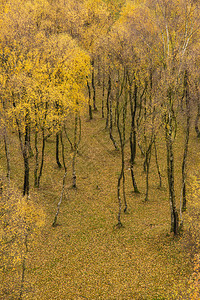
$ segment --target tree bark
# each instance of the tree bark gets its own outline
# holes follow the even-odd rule
[[[120,94],[118,91],[117,100],[117,127],[120,141],[121,151],[121,170],[120,174],[118,178],[117,192],[119,208],[118,215],[118,224],[116,224],[120,227],[122,226],[121,219],[121,210],[122,206],[121,199],[121,180],[123,177],[123,195],[125,207],[124,208],[124,212],[128,211],[127,210],[127,206],[125,190],[125,182],[124,163],[124,156],[125,136],[125,131],[126,127],[125,125],[126,121],[127,109],[127,91],[125,91],[124,101],[123,106],[122,128],[122,132],[121,133],[120,122],[119,103]]]
[[[113,125],[113,117],[112,104],[112,100],[113,100],[111,96],[111,78],[109,74],[109,79],[108,83],[109,87],[108,90],[109,88],[109,106],[110,110],[109,108],[110,123],[109,132],[110,138],[115,148],[115,150],[118,150],[118,147],[116,142],[114,138],[112,133]]]
[[[131,113],[131,122],[130,141],[130,150],[131,154],[130,159],[130,166],[132,182],[134,190],[135,193],[139,193],[134,174],[134,164],[136,153],[136,135],[135,120],[137,104],[137,86],[135,82],[134,91],[134,102],[133,104],[132,91],[132,84],[130,80],[129,81],[129,98]]]
[[[146,152],[145,160],[146,170],[146,188],[145,201],[148,201],[149,184],[149,172],[150,168],[151,154],[152,147],[153,141],[153,137],[150,142],[149,146]]]
[[[88,100],[89,114],[89,118],[91,121],[93,117],[92,114],[91,97],[91,91],[90,86],[88,80],[87,81],[88,95],[89,99]]]
[[[37,186],[39,189],[40,183],[40,182],[43,170],[44,161],[44,157],[45,149],[46,141],[47,137],[45,137],[44,130],[44,128],[42,128],[42,150],[41,161],[39,174],[37,182]]]
[[[103,71],[103,75],[102,88],[102,118],[104,118],[104,103],[105,89],[105,75]]]
[[[171,110],[168,114],[168,118],[167,116],[165,131],[166,129],[166,138],[167,158],[167,169],[168,179],[169,193],[169,197],[171,216],[171,232],[174,232],[174,236],[178,234],[178,229],[179,225],[178,214],[176,208],[175,196],[174,183],[174,159],[173,150],[172,131],[172,115]]]
[[[109,120],[110,114],[109,109],[110,111],[109,106],[109,99],[111,91],[111,82],[110,84],[111,79],[109,75],[108,84],[107,98],[106,101],[106,124],[105,128],[107,129],[109,124]]]
[[[38,174],[39,162],[39,157],[38,142],[38,132],[36,127],[35,134],[35,163],[34,178],[34,186],[37,187],[38,181],[37,183],[38,178]]]
[[[195,120],[195,129],[197,136],[197,138],[200,138],[200,132],[199,128],[198,123],[200,116],[200,98],[199,94],[198,87],[197,83],[195,83],[195,86],[197,98],[197,114]]]
[[[73,149],[73,145],[67,133],[65,125],[64,126],[64,131],[67,139],[71,147],[71,151],[75,150]]]
[[[93,95],[93,107],[94,111],[97,111],[96,102],[96,93],[95,82],[94,67],[94,60],[93,58],[91,65],[92,63],[92,68],[93,66],[92,71],[92,81]]]
[[[59,133],[56,133],[56,162],[59,168],[63,167],[62,166],[59,159]]]
[[[185,139],[184,152],[182,164],[182,202],[182,206],[181,208],[182,212],[186,210],[186,168],[188,149],[189,142],[190,126],[190,103],[189,92],[188,75],[186,70],[185,75],[184,85],[185,87],[185,92],[186,110],[186,132]]]
[[[73,146],[74,150],[72,164],[72,171],[73,185],[72,183],[73,188],[76,188],[77,187],[76,180],[76,175],[75,164],[76,160],[77,148],[77,135],[78,123],[78,119],[77,112],[75,116],[74,132],[74,144]]]
[[[154,143],[155,157],[157,170],[159,178],[159,186],[161,189],[162,185],[162,179],[159,166],[158,159],[157,149],[156,142],[156,138],[154,135]]]
[[[3,135],[4,141],[5,152],[7,165],[7,176],[9,183],[10,181],[10,170],[11,172],[10,163],[10,156],[9,145],[7,133],[6,127],[4,127],[4,131]]]

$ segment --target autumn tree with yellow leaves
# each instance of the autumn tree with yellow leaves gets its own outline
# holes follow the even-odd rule
[[[19,140],[24,162],[24,183],[23,194],[29,194],[29,162],[31,145],[30,140],[31,133],[34,131],[35,135],[35,157],[36,161],[35,166],[35,186],[39,186],[43,168],[44,159],[45,143],[48,136],[55,132],[60,130],[69,111],[79,111],[86,100],[84,94],[84,87],[86,83],[86,77],[90,72],[90,66],[89,57],[85,52],[80,49],[68,34],[64,33],[57,34],[51,27],[55,28],[48,10],[50,10],[48,2],[36,1],[32,3],[24,3],[20,1],[5,6],[5,14],[2,15],[1,38],[1,68],[2,72],[1,81],[1,96],[4,106],[4,110],[12,125],[18,132]],[[39,167],[38,135],[41,132],[42,138],[42,145],[41,162]]]

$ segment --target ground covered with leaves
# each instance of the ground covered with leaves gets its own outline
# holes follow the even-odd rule
[[[52,227],[54,217],[62,188],[62,179],[65,169],[56,167],[55,152],[55,137],[49,137],[41,187],[31,191],[30,197],[36,205],[41,206],[36,217],[43,219],[40,228],[28,236],[23,288],[23,299],[198,299],[199,261],[198,253],[199,229],[199,176],[196,166],[199,162],[199,142],[195,135],[191,135],[188,165],[188,208],[184,216],[184,222],[183,231],[175,239],[170,232],[170,213],[167,188],[165,152],[165,143],[161,135],[158,145],[158,152],[163,182],[163,187],[158,189],[159,182],[154,156],[151,163],[149,200],[145,202],[145,174],[143,170],[143,160],[138,150],[136,162],[134,166],[136,178],[140,194],[135,194],[132,189],[128,155],[125,162],[126,190],[128,208],[127,213],[122,215],[122,228],[117,227],[118,202],[117,197],[117,180],[120,170],[120,152],[113,149],[113,145],[105,128],[105,121],[100,116],[100,112],[95,112],[93,120],[88,121],[87,117],[83,117],[82,128],[82,138],[78,153],[76,165],[77,173],[77,189],[72,188],[72,172],[69,165],[64,196],[56,227]],[[7,266],[1,269],[3,282],[0,299],[15,299],[19,297],[24,253],[23,246],[12,245],[22,252],[21,259],[12,267],[13,262],[6,262]],[[22,188],[22,166],[19,159],[20,150],[15,143],[16,138],[13,133],[11,144],[14,155],[12,155],[12,186],[15,181],[15,189]],[[183,141],[180,133],[176,143],[176,168],[180,168],[179,164],[182,155],[179,151],[179,144]],[[1,146],[1,157],[2,173],[6,166],[3,151],[3,146]],[[66,159],[71,159],[70,148],[65,140],[66,150]],[[176,177],[178,186],[180,178]],[[180,196],[177,193],[177,204]],[[14,250],[10,255],[16,255]]]

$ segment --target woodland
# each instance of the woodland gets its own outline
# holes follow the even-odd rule
[[[200,4],[197,0],[17,0],[0,0],[0,284],[0,299],[106,299],[152,299],[200,299],[200,170],[200,71]]]

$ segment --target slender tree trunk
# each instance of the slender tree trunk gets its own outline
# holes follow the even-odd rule
[[[38,132],[36,127],[35,134],[35,163],[34,178],[34,186],[37,187],[38,183],[38,175],[39,161],[39,157],[38,142]]]
[[[182,164],[182,202],[182,206],[181,208],[182,212],[186,210],[186,166],[188,150],[189,141],[190,127],[190,111],[189,94],[188,75],[186,71],[185,74],[185,78],[184,82],[185,88],[185,92],[186,110],[186,132],[185,139],[184,152]]]
[[[75,150],[73,149],[73,145],[67,133],[65,125],[64,126],[64,131],[67,139],[70,144],[71,148],[71,151]]]
[[[56,133],[56,161],[59,168],[63,167],[62,166],[59,159],[59,137],[60,133]]]
[[[15,118],[16,122],[18,131],[18,135],[23,158],[24,164],[24,178],[23,193],[24,197],[26,194],[28,197],[29,193],[29,163],[28,148],[29,150],[28,141],[28,117],[27,113],[25,117],[25,121],[26,125],[25,126],[25,135],[24,144],[23,146],[22,136],[23,136],[21,131],[20,128],[19,121],[16,116]],[[16,108],[16,105],[13,96],[13,107]]]
[[[159,166],[158,159],[157,149],[156,142],[156,138],[154,135],[154,143],[155,157],[157,170],[159,178],[159,186],[161,189],[162,185],[162,179]]]
[[[73,185],[72,184],[73,188],[76,188],[77,187],[76,180],[76,175],[75,164],[76,160],[77,148],[77,135],[78,121],[78,117],[76,113],[75,118],[74,133],[74,151],[72,163],[72,169]]]
[[[113,125],[113,119],[112,104],[111,89],[111,78],[109,75],[109,83],[108,81],[109,89],[109,107],[110,107],[109,111],[110,119],[110,123],[109,132],[110,138],[115,148],[115,150],[118,150],[117,144],[114,138],[112,133]]]
[[[63,177],[63,181],[61,194],[60,199],[57,206],[57,209],[54,219],[52,226],[55,227],[57,222],[58,215],[60,211],[60,206],[61,206],[64,194],[65,185],[65,181],[67,174],[67,169],[65,169],[65,172]]]
[[[123,194],[125,206],[124,211],[125,213],[127,210],[127,205],[125,191],[125,182],[124,163],[124,156],[125,136],[125,127],[127,108],[127,93],[125,90],[125,101],[123,104],[123,114],[122,123],[123,121],[122,128],[122,133],[121,131],[120,126],[119,103],[119,96],[117,96],[117,127],[120,141],[121,151],[121,170],[120,174],[118,178],[118,183],[117,188],[118,194],[117,192],[118,198],[119,207],[118,216],[118,226],[122,226],[121,219],[121,210],[122,206],[121,197],[121,191],[120,193],[121,187],[121,180],[123,177]]]
[[[196,81],[195,83],[195,87],[197,98],[197,113],[195,121],[195,130],[198,138],[200,138],[200,132],[198,122],[199,124],[200,112],[200,98],[199,94],[198,85]]]
[[[148,201],[149,185],[149,172],[150,168],[151,154],[152,147],[153,141],[153,139],[151,139],[151,141],[147,150],[146,153],[145,163],[146,167],[146,188],[145,201]]]
[[[104,103],[105,89],[105,75],[103,71],[103,75],[102,88],[102,118],[104,118]]]
[[[125,140],[126,136],[125,138],[125,132],[126,126],[125,126],[127,111],[127,96],[125,93],[125,102],[123,108],[123,124],[122,139],[123,137],[122,144],[123,142],[122,147],[123,148],[122,155],[122,169],[123,185],[123,194],[125,208],[124,206],[124,212],[128,211],[127,210],[127,204],[125,190],[125,180],[124,163],[124,154]]]
[[[89,118],[91,121],[93,117],[92,114],[91,97],[91,91],[90,86],[88,80],[87,81],[88,95],[89,99],[88,100],[89,114]]]
[[[57,209],[54,219],[52,226],[55,227],[57,222],[58,215],[60,211],[60,206],[61,206],[64,194],[65,184],[65,182],[67,174],[67,168],[65,162],[64,149],[64,145],[62,136],[62,132],[60,133],[60,137],[62,148],[62,156],[63,164],[65,171],[63,178],[62,189],[60,199],[57,206]]]
[[[98,62],[97,71],[98,69],[97,76],[98,86],[101,86],[101,72],[100,65],[101,61],[100,60],[100,56],[98,56]]]
[[[24,170],[25,168],[24,175],[24,180],[23,195],[29,195],[29,143],[28,138],[29,126],[30,125],[26,124],[25,131],[25,139],[23,151],[24,165]]]
[[[135,82],[134,91],[134,103],[133,105],[132,92],[132,85],[129,79],[129,98],[131,113],[131,122],[130,141],[130,150],[131,154],[130,159],[130,166],[132,182],[134,190],[134,192],[139,193],[136,182],[134,174],[134,164],[136,153],[136,137],[135,120],[137,104],[137,86]]]
[[[109,99],[111,91],[111,79],[109,75],[108,84],[108,89],[107,93],[106,108],[107,108],[106,113],[106,128],[105,126],[106,130],[108,128],[110,113],[109,103]]]
[[[174,159],[173,150],[172,131],[173,130],[172,123],[172,114],[173,113],[169,112],[168,117],[166,121],[166,129],[165,127],[166,133],[166,137],[167,157],[167,168],[168,180],[169,192],[169,196],[171,215],[171,231],[172,233],[173,231],[176,236],[178,233],[178,229],[179,225],[178,214],[176,208],[175,196],[174,183]]]
[[[200,138],[200,131],[198,126],[198,122],[200,117],[200,103],[198,103],[198,109],[197,114],[195,120],[195,129],[197,136],[197,138]]]
[[[92,68],[93,66],[92,71],[92,81],[93,95],[93,108],[95,112],[97,110],[96,103],[96,93],[95,82],[94,67],[94,58],[92,61]]]
[[[60,133],[60,138],[62,149],[62,159],[64,168],[66,171],[65,157],[64,148],[64,144],[62,134],[62,130]]]
[[[7,176],[9,183],[10,181],[10,158],[9,145],[7,133],[6,127],[4,127],[4,131],[3,135],[4,141],[5,152],[7,165]]]
[[[195,87],[197,98],[197,114],[195,120],[195,130],[198,138],[200,138],[200,132],[199,128],[198,123],[200,116],[200,98],[199,94],[198,85],[199,84],[195,83]]]
[[[40,185],[40,182],[43,170],[44,160],[45,148],[46,142],[46,138],[44,132],[44,128],[42,128],[42,148],[41,161],[39,174],[37,184],[38,189]]]
[[[34,155],[32,150],[31,143],[31,129],[29,125],[28,128],[28,134],[27,132],[28,136],[28,139],[27,137],[28,142],[29,152],[29,157],[32,157]]]

